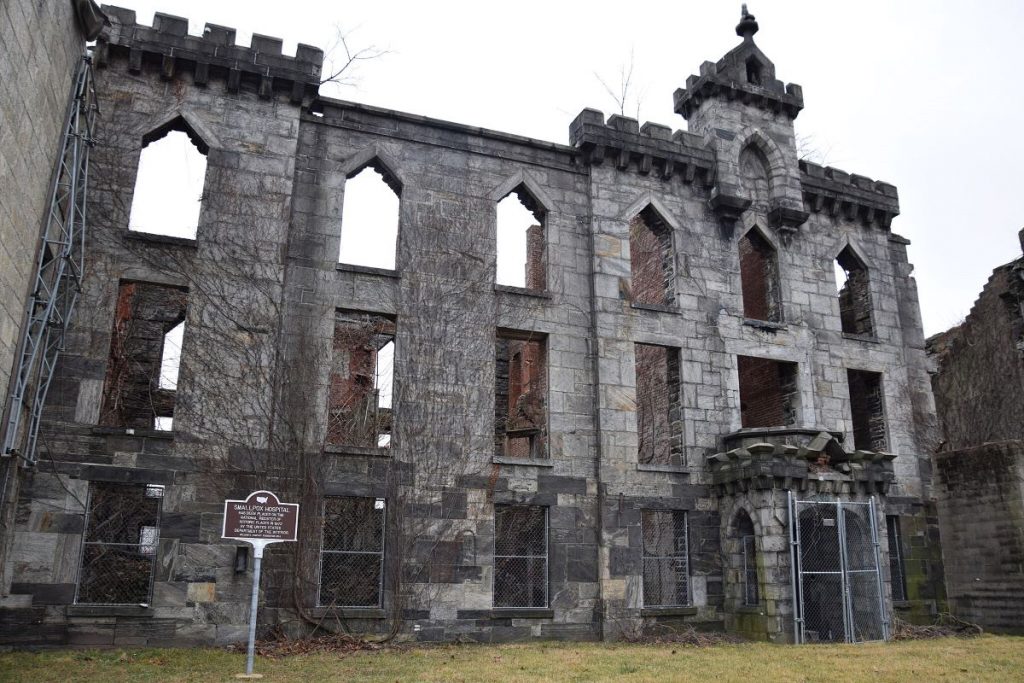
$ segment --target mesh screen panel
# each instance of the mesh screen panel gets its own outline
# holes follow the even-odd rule
[[[689,601],[688,581],[689,575],[686,511],[656,510],[642,510],[643,567],[643,597],[645,606],[672,606],[687,605]]]
[[[383,572],[385,507],[383,499],[367,498],[337,498],[325,499],[324,510],[320,581],[319,604],[352,607],[377,607],[381,605]]]
[[[548,596],[547,513],[546,508],[521,506],[495,506],[495,551],[494,588],[493,603],[495,607],[547,607]]]

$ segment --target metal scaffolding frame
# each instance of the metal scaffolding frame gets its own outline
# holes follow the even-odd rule
[[[91,55],[85,54],[80,62],[69,100],[60,152],[54,174],[36,265],[32,290],[27,303],[24,328],[19,348],[18,363],[12,378],[7,407],[8,411],[3,440],[2,457],[19,456],[30,466],[36,462],[38,432],[44,404],[82,283],[85,246],[89,151],[93,144],[94,122],[97,106],[92,74]],[[27,412],[27,430],[24,423]]]

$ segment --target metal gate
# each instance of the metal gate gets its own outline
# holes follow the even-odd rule
[[[858,642],[889,639],[889,624],[884,605],[875,500],[864,502],[798,500],[789,492],[789,517],[792,559],[792,584],[795,601],[794,638],[797,643],[816,642]]]

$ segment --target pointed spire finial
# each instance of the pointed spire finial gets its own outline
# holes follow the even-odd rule
[[[746,3],[742,3],[741,20],[736,27],[736,33],[746,41],[752,41],[753,36],[759,29],[758,25],[754,16],[748,12]]]

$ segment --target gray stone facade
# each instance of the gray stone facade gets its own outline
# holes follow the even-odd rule
[[[187,36],[185,20],[158,14],[152,28],[136,25],[133,12],[105,7],[112,24],[97,46],[97,89],[104,113],[94,160],[89,268],[81,303],[44,424],[48,453],[23,484],[7,572],[25,605],[0,619],[4,643],[113,644],[227,643],[244,637],[250,576],[243,553],[220,539],[222,501],[265,487],[303,503],[302,542],[270,551],[264,574],[262,623],[298,633],[316,621],[425,640],[614,639],[666,627],[728,628],[758,639],[790,640],[794,613],[785,501],[789,490],[807,498],[878,499],[880,514],[901,516],[907,557],[922,564],[900,607],[923,619],[940,607],[941,571],[929,510],[935,423],[916,294],[904,240],[890,230],[899,208],[894,186],[797,159],[793,122],[803,105],[800,86],[781,84],[744,19],[742,44],[716,64],[706,62],[674,99],[688,133],[586,109],[572,122],[567,146],[317,96],[320,51],[301,45],[295,58],[280,55],[280,41],[255,35],[252,48],[234,47],[233,30],[209,25],[202,38]],[[124,331],[123,285],[135,281],[187,291],[186,329],[171,432],[101,424]],[[81,599],[87,518],[104,484],[162,487],[156,550],[138,550],[152,565],[152,590],[134,604],[87,604]],[[336,321],[368,314],[394,322],[395,356],[389,447],[326,444],[340,363],[334,356],[367,348],[338,342]],[[207,175],[197,236],[190,240],[129,232],[127,226],[140,150],[155,133],[183,129],[207,154]],[[380,500],[384,527],[376,604],[320,605],[328,545],[337,541],[322,507],[330,496]],[[495,452],[496,338],[542,342],[544,444],[524,459]],[[369,165],[401,196],[396,268],[383,270],[338,263],[346,182]],[[640,462],[635,344],[668,347],[680,394],[664,424],[679,430],[670,464]],[[496,203],[515,190],[543,220],[546,287],[523,289],[496,285]],[[739,356],[791,363],[793,389],[786,423],[743,426],[741,396],[762,386],[740,388]],[[631,303],[630,224],[641,213],[670,235],[666,304]],[[738,243],[752,229],[770,244],[777,267],[778,321],[744,318]],[[881,374],[887,454],[854,449],[849,369]],[[869,273],[873,335],[844,334],[832,262],[846,248],[854,251]],[[544,509],[541,543],[509,558],[509,530],[495,529],[496,505]],[[742,508],[753,521],[759,603],[740,605],[735,519]],[[496,590],[530,582],[532,592],[512,607],[497,607]],[[743,152],[757,157],[764,183],[740,168]],[[515,561],[531,568],[509,583]],[[672,526],[671,539],[656,538],[660,523]],[[362,540],[364,560],[378,546]]]

